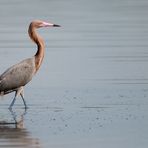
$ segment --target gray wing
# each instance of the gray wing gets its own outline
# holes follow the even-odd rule
[[[0,77],[0,92],[5,91],[3,92],[13,90],[21,86],[23,86],[27,84],[32,78],[35,73],[35,69],[34,58],[35,57],[24,60],[21,62],[11,67],[4,72]]]

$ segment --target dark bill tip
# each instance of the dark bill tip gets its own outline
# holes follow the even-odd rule
[[[62,27],[60,25],[54,24],[53,23],[53,27]]]

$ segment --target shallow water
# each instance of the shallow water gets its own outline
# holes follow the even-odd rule
[[[77,1],[71,0],[55,0],[29,1],[15,0],[11,1],[5,0],[0,0],[0,7],[0,73],[2,73],[5,69],[21,60],[31,56],[35,53],[36,47],[31,42],[26,31],[30,20],[39,19],[53,22],[62,26],[61,28],[41,29],[38,31],[46,41],[46,52],[44,61],[40,70],[29,85],[25,86],[25,98],[29,107],[26,111],[23,107],[22,99],[18,99],[12,111],[7,110],[14,94],[10,94],[0,99],[0,147],[7,147],[31,148],[36,147],[47,148],[51,147],[56,148],[73,148],[77,147],[94,148],[120,148],[147,148],[148,144],[147,140],[148,136],[148,72],[147,68],[148,60],[148,31],[147,27],[148,25],[147,10],[148,2],[145,0],[102,0],[81,0]]]

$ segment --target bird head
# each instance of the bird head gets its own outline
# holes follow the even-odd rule
[[[46,27],[60,27],[60,25],[55,24],[43,21],[37,20],[33,21],[32,21],[30,25],[33,27],[37,28]]]

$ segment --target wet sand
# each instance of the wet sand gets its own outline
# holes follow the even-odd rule
[[[29,39],[27,32],[29,22],[34,19],[49,20],[62,26],[61,28],[41,29],[38,31],[46,41],[46,50],[44,62],[41,68],[30,84],[25,87],[25,96],[29,109],[24,110],[22,101],[19,97],[12,111],[7,110],[9,106],[14,94],[10,94],[0,99],[0,147],[4,148],[7,147],[31,148],[35,147],[42,148],[76,148],[99,148],[120,148],[147,148],[148,144],[147,140],[148,136],[148,72],[147,68],[148,60],[148,31],[147,33],[148,20],[147,16],[148,12],[147,8],[148,4],[145,0],[140,1],[134,0],[117,1],[113,0],[108,1],[94,0],[82,0],[76,1],[72,0],[36,1],[20,1],[16,0],[10,1],[0,1],[0,73],[2,73],[5,69],[21,60],[32,56],[36,51],[36,47]]]

